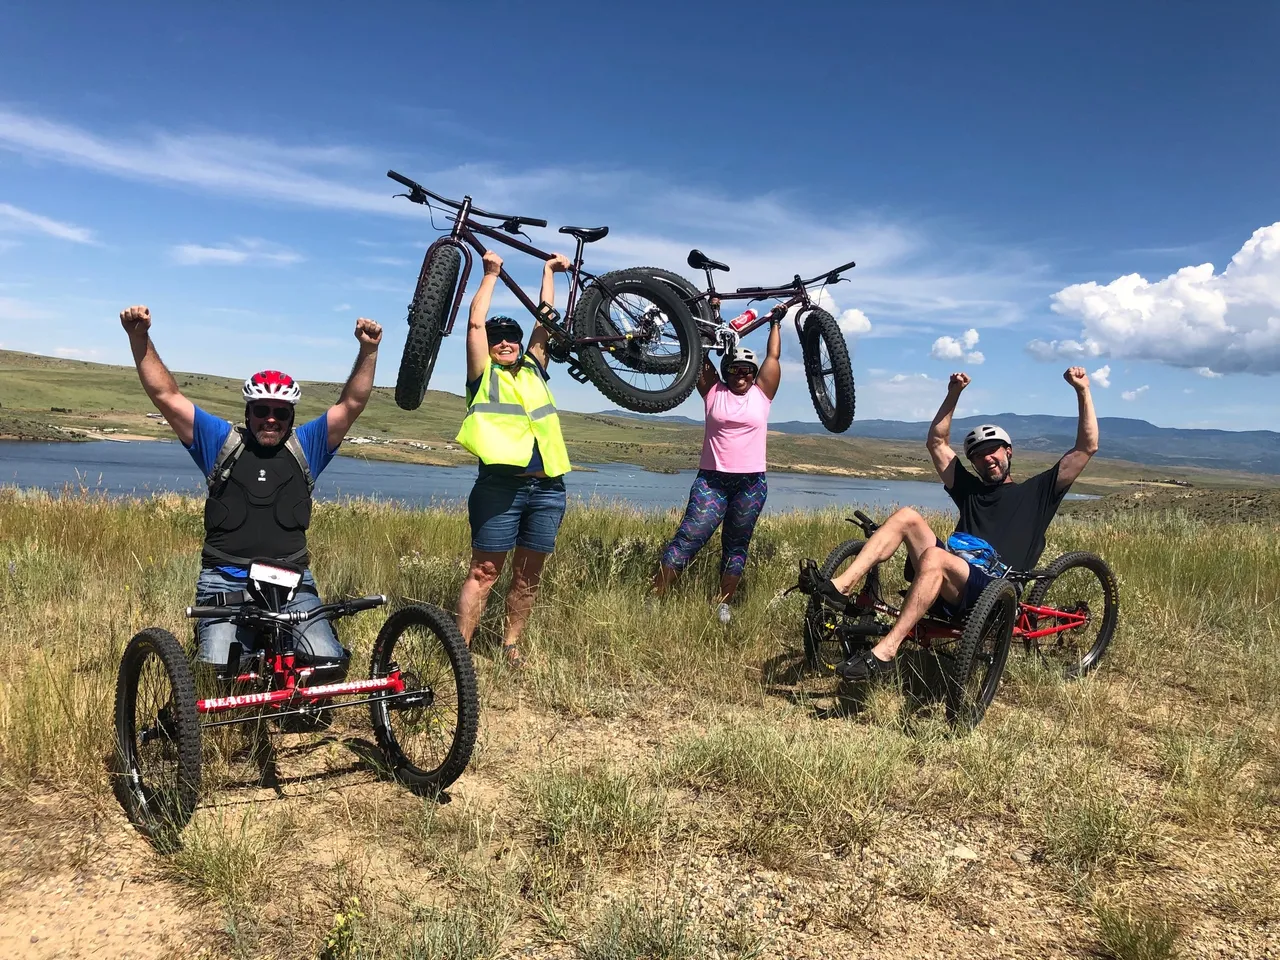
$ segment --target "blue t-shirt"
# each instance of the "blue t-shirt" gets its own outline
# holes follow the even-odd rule
[[[228,421],[208,413],[197,406],[194,411],[193,443],[185,447],[206,478],[212,470],[218,454],[234,426]],[[294,430],[304,453],[313,479],[318,477],[335,455],[337,448],[328,449],[327,412]],[[232,577],[247,578],[247,569],[239,566],[223,566],[216,568]]]
[[[544,471],[543,460],[536,437],[529,463],[523,468],[504,465],[487,465],[480,461],[479,476],[483,477],[489,473],[535,473]],[[549,373],[534,356],[526,352],[522,355],[521,362],[528,361],[545,383],[549,378]],[[472,402],[479,389],[484,374],[466,382],[466,397],[468,404]]]

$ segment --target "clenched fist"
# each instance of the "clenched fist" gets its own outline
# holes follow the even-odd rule
[[[134,305],[120,312],[120,321],[124,329],[130,337],[143,336],[147,335],[151,322],[151,315],[148,307],[144,305]]]
[[[482,256],[484,275],[489,276],[496,276],[500,273],[503,263],[501,256],[492,250],[487,250]]]
[[[957,372],[950,375],[948,387],[949,391],[958,393],[967,387],[971,383],[971,379],[965,372]]]
[[[377,323],[361,316],[356,322],[355,335],[362,346],[375,348],[379,345],[382,335],[382,327]]]
[[[1089,385],[1089,379],[1085,368],[1080,366],[1074,366],[1066,370],[1063,375],[1065,381],[1079,392],[1087,389]]]

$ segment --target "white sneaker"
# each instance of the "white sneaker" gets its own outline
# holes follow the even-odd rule
[[[720,602],[716,609],[717,618],[722,625],[727,625],[731,622],[732,614],[729,605],[725,602]]]

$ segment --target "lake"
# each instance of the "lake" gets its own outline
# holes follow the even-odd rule
[[[69,484],[115,495],[145,495],[159,491],[201,494],[205,483],[190,456],[178,443],[93,441],[78,443],[62,442],[0,441],[0,484],[57,491]],[[369,497],[417,506],[462,500],[469,492],[476,476],[475,467],[442,467],[369,460],[339,455],[320,476],[315,492],[318,499],[332,500],[347,497]],[[955,510],[939,482],[876,480],[770,471],[767,510],[776,511],[856,505],[882,510],[893,505],[910,505],[930,510]],[[652,473],[626,464],[601,464],[568,474],[565,481],[571,497],[620,501],[646,509],[683,507],[695,470],[671,474]]]

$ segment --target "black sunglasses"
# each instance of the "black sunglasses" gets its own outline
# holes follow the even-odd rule
[[[521,342],[521,332],[508,328],[506,329],[501,328],[487,331],[488,346],[492,347],[505,342],[514,344],[518,346]]]
[[[748,364],[736,364],[728,366],[728,374],[732,376],[743,376],[754,375],[756,371],[754,367]]]
[[[260,419],[267,419],[271,417],[277,420],[282,421],[292,418],[293,413],[293,406],[272,406],[264,404],[253,404],[251,407],[251,413]]]

